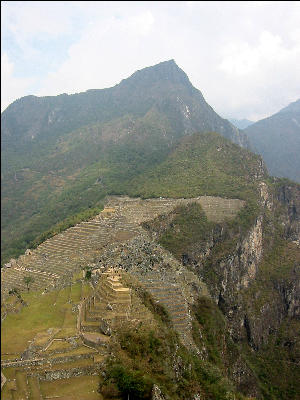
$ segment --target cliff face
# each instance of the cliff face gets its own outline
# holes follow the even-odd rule
[[[276,201],[277,199],[285,210],[284,214],[285,238],[295,241],[299,243],[300,233],[299,227],[300,213],[300,193],[299,186],[291,183],[287,183],[283,184],[279,184],[276,193]]]
[[[259,349],[262,345],[267,343],[270,333],[277,331],[282,321],[287,317],[294,318],[299,317],[300,294],[299,243],[299,186],[280,185],[275,191],[273,200],[262,199],[266,205],[260,212],[251,228],[237,240],[233,249],[226,254],[214,254],[210,261],[196,266],[200,275],[208,284],[213,298],[231,323],[232,337],[237,341],[246,339],[254,349]],[[215,274],[214,279],[209,280],[209,274],[212,270]],[[217,250],[215,245],[210,252]]]
[[[247,224],[242,224],[247,214],[244,208],[244,217],[240,214],[234,223],[225,222],[215,224],[200,222],[205,225],[205,233],[197,236],[181,250],[181,254],[176,254],[188,268],[192,269],[206,285],[213,300],[225,317],[229,334],[233,341],[252,364],[251,371],[260,374],[264,364],[266,370],[264,379],[256,381],[251,373],[247,373],[247,365],[240,364],[236,371],[244,371],[243,379],[232,371],[232,378],[248,395],[265,396],[273,388],[277,394],[275,398],[289,399],[288,392],[295,390],[294,384],[298,377],[293,366],[300,362],[299,339],[300,294],[299,207],[300,186],[280,180],[271,185],[261,181],[259,207],[252,210],[251,218],[247,218]],[[184,228],[178,224],[178,220],[171,214],[166,218],[147,225],[157,238],[172,251],[172,247],[165,241],[165,237],[172,237],[175,242],[179,231]],[[238,357],[230,363],[232,368],[238,361]],[[276,380],[277,375],[283,374],[279,384]],[[184,212],[187,219],[190,211],[186,208]]]

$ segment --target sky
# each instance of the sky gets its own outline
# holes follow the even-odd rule
[[[196,1],[174,2],[170,1],[149,2],[135,1],[129,2],[65,1],[1,1],[1,112],[16,99],[28,95],[44,96],[76,93],[91,89],[101,89],[113,86],[139,69],[172,59],[185,71],[193,85],[202,92],[206,100],[218,114],[225,118],[248,119],[254,121],[270,116],[300,97],[300,1],[288,2],[272,1],[214,2]]]

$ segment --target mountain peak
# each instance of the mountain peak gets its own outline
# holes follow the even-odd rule
[[[154,84],[161,81],[169,82],[173,84],[177,84],[179,83],[185,85],[192,86],[186,73],[180,68],[179,68],[174,59],[164,61],[152,66],[144,68],[135,72],[128,78],[121,81],[120,85],[142,84],[143,86],[147,86],[150,84]]]

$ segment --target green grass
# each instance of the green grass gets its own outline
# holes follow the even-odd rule
[[[91,295],[92,291],[93,290],[88,282],[83,282],[82,285],[81,299],[83,299],[89,297]]]
[[[22,400],[27,397],[28,393],[27,378],[26,374],[25,372],[17,371],[16,374],[16,381],[18,389],[19,399]],[[14,397],[16,398],[15,394]]]
[[[75,336],[77,332],[77,313],[72,312],[72,305],[67,303],[64,307],[65,313],[61,331],[58,333],[61,338],[64,334],[71,336],[72,336],[72,332],[73,332]]]
[[[49,398],[57,397],[61,400],[63,399],[86,400],[102,400],[102,397],[97,391],[99,384],[99,376],[82,376],[78,377],[74,377],[69,379],[62,379],[51,382],[42,381],[40,384],[42,396]]]
[[[14,380],[16,377],[16,369],[14,368],[5,368],[4,367],[3,372],[5,376],[8,380]]]
[[[40,400],[41,398],[40,393],[39,382],[37,378],[29,376],[28,379],[28,385],[30,389],[30,395],[29,399],[32,400]]]
[[[18,354],[1,354],[1,359],[4,360],[13,360],[17,358],[18,358]]]
[[[52,370],[50,371],[57,370],[65,370],[73,368],[78,368],[85,367],[93,365],[93,360],[88,358],[89,359],[81,359],[71,362],[73,361],[63,363],[59,363],[52,365],[49,367],[47,367],[47,370]],[[34,367],[33,369],[39,370],[43,370],[46,368],[43,366],[38,366],[40,367]]]
[[[64,340],[53,340],[50,346],[48,347],[47,352],[51,352],[57,350],[66,350],[66,351],[71,348],[71,344]]]
[[[71,289],[71,301],[74,303],[79,303],[81,298],[81,282],[75,282],[77,283],[73,283]],[[82,272],[80,272],[80,276],[82,277]]]
[[[11,392],[10,388],[8,384],[8,382],[6,382],[5,386],[4,386],[2,391],[1,392],[1,396],[3,400],[14,400],[13,397],[12,390]]]
[[[37,292],[31,291],[22,295],[27,304],[18,314],[9,314],[3,322],[1,328],[1,352],[19,354],[19,355],[27,348],[29,340],[33,340],[36,334],[51,328],[61,328],[63,324],[65,315],[64,307],[68,298],[70,288],[66,288],[59,291],[52,291],[41,295],[41,292]],[[14,335],[10,334],[14,331]]]

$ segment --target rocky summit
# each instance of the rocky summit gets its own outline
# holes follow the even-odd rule
[[[112,88],[54,97],[25,97],[11,104],[2,115],[2,207],[1,328],[1,395],[4,400],[23,399],[93,400],[126,399],[173,400],[292,400],[300,398],[300,185],[289,180],[270,176],[261,156],[251,152],[244,134],[214,112],[197,89],[192,86],[186,74],[172,60],[138,71]]]

